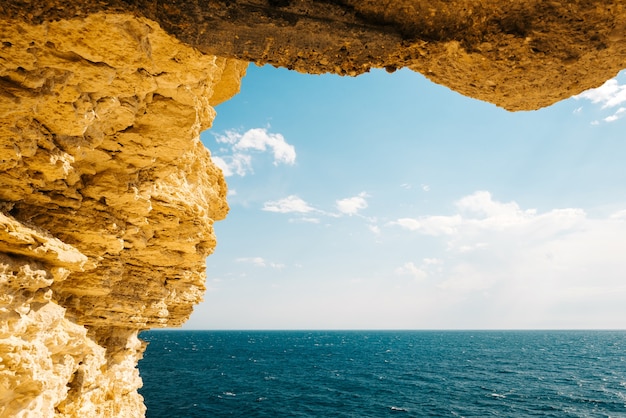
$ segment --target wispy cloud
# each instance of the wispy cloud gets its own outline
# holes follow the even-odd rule
[[[460,216],[456,215],[454,216],[429,216],[418,218],[400,218],[395,221],[389,222],[388,225],[396,225],[411,231],[417,231],[427,235],[437,236],[444,235],[450,235],[455,233],[457,226],[461,224],[462,220]]]
[[[243,258],[238,258],[234,261],[241,263],[249,263],[257,266],[264,267],[265,267],[265,260],[261,257],[241,257]]]
[[[425,279],[428,275],[428,273],[415,265],[413,262],[407,262],[402,266],[395,269],[395,273],[398,275],[407,275],[412,277],[416,280],[420,280]]]
[[[602,104],[602,109],[614,107],[626,102],[626,85],[620,84],[616,77],[607,81],[601,86],[597,88],[588,90],[583,92],[573,97],[576,99],[586,99],[595,104]]]
[[[264,203],[262,210],[271,212],[284,213],[297,213],[304,214],[312,212],[320,212],[311,206],[305,201],[296,195],[290,195],[288,197],[274,201],[269,201]]]
[[[380,235],[381,234],[381,230],[379,226],[377,225],[372,224],[368,224],[367,226],[370,231],[376,235]]]
[[[235,175],[244,176],[248,173],[252,172],[251,156],[239,153],[231,155],[226,155],[222,157],[216,156],[212,156],[212,162],[222,170],[225,177],[229,177]]]
[[[356,196],[335,200],[335,207],[336,211],[328,211],[316,208],[297,195],[290,195],[284,198],[265,202],[262,208],[265,211],[286,214],[296,214],[301,217],[289,219],[290,222],[321,223],[319,216],[329,218],[339,218],[345,215],[351,216],[355,215],[364,218],[359,212],[368,207],[367,199],[370,196],[365,192],[361,192]],[[376,218],[365,218],[371,223],[376,223]],[[317,216],[303,216],[308,214],[314,214]]]
[[[442,291],[459,293],[476,292],[494,292],[505,300],[525,300],[529,303],[539,304],[544,302],[550,307],[557,299],[564,303],[572,303],[582,297],[580,289],[608,292],[624,292],[622,277],[626,263],[619,261],[626,233],[626,210],[620,210],[606,217],[597,219],[590,218],[583,209],[575,208],[554,209],[542,212],[532,209],[523,209],[515,202],[499,202],[487,191],[479,191],[456,201],[456,213],[446,216],[428,216],[417,218],[402,218],[390,223],[418,234],[434,236],[445,244],[444,258],[423,259],[421,263],[406,263],[395,270],[396,274],[412,275],[417,278],[432,277],[436,267],[436,280],[431,284]]]
[[[356,196],[351,197],[337,200],[336,205],[337,210],[342,214],[351,216],[358,214],[359,211],[368,207],[366,199],[369,195],[365,192],[361,192]]]
[[[626,108],[624,107],[620,107],[614,114],[607,117],[603,119],[605,122],[613,122],[617,120],[622,118],[626,113]]]
[[[405,262],[402,266],[395,269],[394,271],[396,275],[405,276],[409,276],[418,281],[420,281],[429,277],[442,271],[443,260],[436,258],[423,258],[421,262],[418,266],[413,262]]]
[[[401,188],[406,190],[410,190],[413,188],[412,184],[408,183],[404,183],[400,185]],[[431,190],[430,186],[427,184],[420,184],[420,187],[422,191],[427,192]]]
[[[602,119],[605,122],[613,122],[623,117],[626,111],[626,107],[620,105],[626,103],[626,84],[621,84],[617,78],[614,78],[607,81],[601,86],[597,88],[588,90],[579,94],[580,95],[573,96],[575,100],[584,99],[589,101],[593,104],[597,104],[601,105],[601,109],[611,109],[620,106],[619,108],[610,115]],[[591,121],[592,125],[597,125],[601,122],[597,120]],[[580,107],[575,110],[575,113],[580,113],[583,107]]]
[[[230,130],[222,134],[214,135],[217,143],[226,145],[228,147],[223,149],[224,155],[213,155],[212,159],[215,164],[222,169],[224,176],[228,177],[233,175],[244,176],[249,173],[253,173],[252,166],[252,152],[270,152],[273,157],[273,164],[277,165],[281,164],[294,165],[296,161],[296,154],[295,147],[287,142],[281,133],[270,133],[266,128],[255,128],[242,133]]]
[[[309,223],[318,224],[322,221],[318,218],[312,217],[298,217],[300,218],[295,218],[289,219],[289,222],[294,223]]]
[[[625,210],[621,210],[615,213],[610,216],[610,219],[615,220],[626,222],[626,208]]]
[[[235,260],[236,262],[241,263],[251,264],[258,267],[268,267],[276,269],[282,269],[286,266],[281,263],[270,262],[261,257],[242,257]]]
[[[405,229],[433,236],[462,236],[470,231],[487,230],[491,231],[514,230],[522,228],[534,228],[538,230],[544,227],[549,230],[568,228],[585,218],[585,213],[580,209],[556,209],[540,215],[535,209],[522,210],[516,202],[505,203],[494,200],[491,194],[486,191],[478,191],[458,200],[455,205],[458,213],[451,215],[424,216],[417,218],[400,218],[389,223],[390,226],[399,226]]]

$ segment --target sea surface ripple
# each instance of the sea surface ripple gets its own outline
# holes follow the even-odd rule
[[[139,368],[145,386],[139,391],[145,398],[148,418],[175,417],[381,417],[389,416],[434,417],[626,417],[626,331],[150,331],[140,334],[149,344]]]

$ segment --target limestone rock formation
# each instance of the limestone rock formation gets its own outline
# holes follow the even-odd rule
[[[205,258],[216,246],[212,223],[225,217],[228,210],[223,176],[199,141],[199,133],[210,126],[214,116],[213,106],[236,93],[248,62],[267,63],[306,72],[357,75],[377,66],[391,71],[406,66],[460,92],[512,110],[536,109],[600,84],[626,66],[626,9],[620,0],[392,0],[381,2],[370,0],[125,0],[37,1],[7,0],[0,2],[0,417],[142,417],[145,409],[137,389],[141,384],[136,365],[145,347],[137,337],[138,330],[182,324],[204,292]]]
[[[84,0],[77,2],[50,0],[35,2],[8,0],[0,8],[0,15],[36,22],[87,15],[101,10],[111,13],[128,12],[157,21],[167,32],[205,53],[260,63],[268,63],[310,73],[334,72],[340,74],[357,75],[373,67],[393,69],[408,67],[463,94],[493,103],[510,110],[528,110],[546,106],[601,84],[626,66],[626,5],[620,0],[390,0],[384,1],[366,0]]]
[[[179,325],[187,319],[194,305],[203,299],[206,257],[216,245],[212,224],[227,214],[226,187],[221,171],[211,163],[209,152],[200,144],[199,133],[210,126],[215,113],[211,106],[235,94],[247,63],[205,55],[167,35],[155,23],[130,16],[96,14],[80,20],[65,20],[37,25],[4,21],[0,25],[0,260],[0,416],[143,417],[144,405],[136,390],[142,385],[136,367],[144,348],[136,336],[139,329]]]

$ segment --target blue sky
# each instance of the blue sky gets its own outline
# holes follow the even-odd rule
[[[212,129],[202,134],[202,140],[226,175],[231,210],[226,220],[215,224],[218,243],[215,253],[207,259],[208,292],[184,328],[191,329],[393,329],[626,328],[626,95],[626,73],[622,73],[601,88],[538,111],[510,113],[490,104],[467,98],[405,69],[392,74],[379,70],[354,78],[306,75],[278,68],[250,66],[239,94],[216,108],[218,114]]]

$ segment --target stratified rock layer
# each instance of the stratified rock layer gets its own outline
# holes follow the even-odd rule
[[[0,21],[0,290],[0,417],[32,416],[105,417],[143,416],[145,408],[137,389],[142,385],[136,367],[144,348],[136,334],[141,329],[181,325],[202,298],[205,287],[205,259],[215,246],[213,223],[227,214],[226,187],[221,171],[212,164],[209,153],[200,143],[199,133],[210,126],[214,116],[213,105],[235,94],[247,63],[205,55],[167,35],[153,22],[132,16],[95,14],[81,20],[64,20],[36,25],[12,21]]]
[[[389,0],[167,0],[84,0],[73,3],[62,0],[35,2],[8,0],[0,8],[0,14],[35,22],[86,15],[98,11],[134,13],[159,23],[168,33],[206,53],[260,63],[268,63],[310,73],[331,72],[356,76],[374,67],[393,69],[408,67],[465,95],[491,102],[510,110],[528,110],[546,106],[601,84],[626,67],[626,6],[622,0]]]

